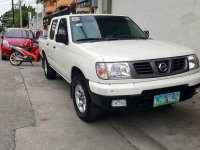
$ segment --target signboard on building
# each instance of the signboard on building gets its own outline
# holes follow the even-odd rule
[[[94,8],[98,7],[98,0],[92,0],[92,7],[96,7]]]

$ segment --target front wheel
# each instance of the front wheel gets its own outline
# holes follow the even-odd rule
[[[9,59],[10,63],[15,66],[17,66],[21,65],[22,61],[23,63],[23,58],[22,54],[18,53],[20,52],[15,52],[13,53],[12,53]]]
[[[103,111],[97,106],[93,103],[88,92],[88,90],[86,84],[85,85],[86,81],[84,77],[83,76],[83,75],[78,75],[73,79],[72,84],[72,93],[74,106],[77,114],[80,119],[86,122],[90,122],[94,121],[98,119],[103,116]]]

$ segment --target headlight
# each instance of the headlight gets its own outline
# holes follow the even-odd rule
[[[10,46],[7,40],[3,40],[3,45],[4,47],[8,47],[9,49]]]
[[[196,55],[189,55],[191,56],[187,56],[188,61],[189,65],[189,70],[191,70],[195,69],[199,67],[199,63],[198,59]]]
[[[123,63],[123,62],[121,63],[97,63],[96,65],[96,69],[98,77],[102,79],[122,79],[131,78],[130,68],[128,63]]]

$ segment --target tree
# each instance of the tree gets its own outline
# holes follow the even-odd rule
[[[43,3],[45,1],[43,0],[36,0],[37,5],[39,3]]]
[[[35,10],[36,9],[29,5],[30,6],[27,6],[23,5],[21,8],[22,10],[22,23],[23,27],[27,27],[29,22],[28,13],[29,12],[31,12],[33,16],[36,14]],[[1,21],[3,26],[7,28],[12,27],[13,23],[12,22],[12,13],[11,11],[7,11],[2,17]],[[15,27],[20,27],[20,11],[19,9],[15,9],[14,14],[15,12]]]
[[[12,27],[13,24],[12,19],[12,14],[11,10],[6,12],[1,16],[1,22],[3,27],[8,27],[6,28],[11,27]]]
[[[25,6],[25,5],[21,7],[22,11],[22,26],[24,27],[28,26],[29,20],[28,16],[28,12],[31,12],[34,17],[36,15],[35,8],[33,8],[33,7],[29,5],[30,6]],[[16,27],[20,27],[20,12],[18,8],[15,12],[16,16],[15,14],[15,21]]]
[[[1,24],[0,26],[0,34],[3,30],[4,32],[4,28]]]

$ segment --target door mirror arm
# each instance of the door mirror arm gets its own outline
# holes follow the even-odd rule
[[[148,31],[144,31],[144,32],[147,36],[148,38],[149,36],[149,31],[147,30]]]

